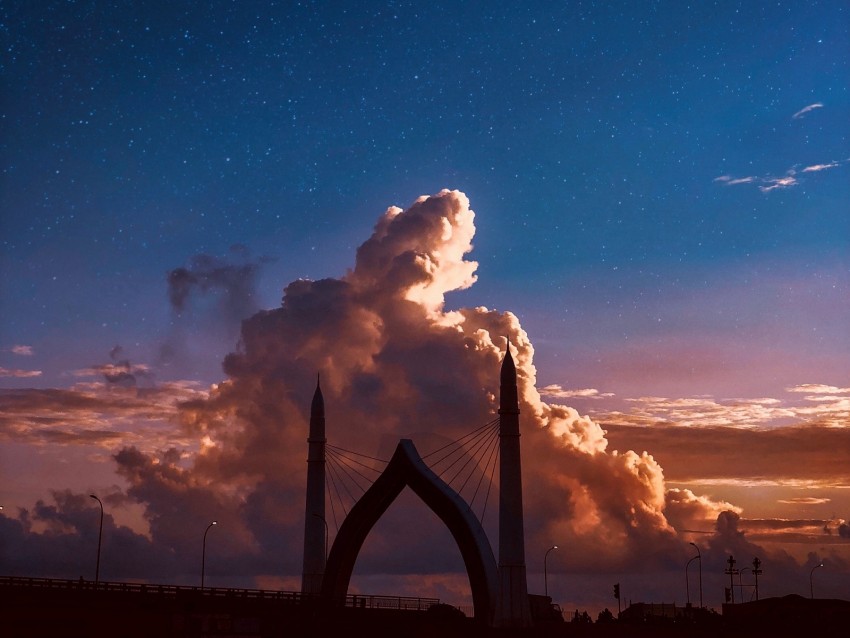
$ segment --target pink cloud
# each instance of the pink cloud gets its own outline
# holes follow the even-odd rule
[[[29,378],[41,376],[42,372],[38,370],[32,370],[10,369],[0,367],[0,377],[25,378]]]
[[[764,186],[759,186],[759,190],[763,192],[769,192],[774,190],[788,188],[796,185],[799,182],[793,174],[790,174],[780,178],[763,178]]]
[[[806,173],[809,172],[817,172],[833,168],[840,166],[840,162],[831,162],[826,164],[817,164],[808,166],[802,169],[802,172]]]

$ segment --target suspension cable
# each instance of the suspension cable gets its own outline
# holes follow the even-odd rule
[[[337,531],[339,530],[339,524],[336,515],[336,510],[334,503],[333,493],[331,491],[331,484],[337,497],[336,502],[339,503],[340,507],[345,515],[347,516],[347,512],[342,498],[339,491],[339,488],[335,479],[335,469],[333,465],[326,466],[328,470],[327,475],[330,480],[328,487],[329,498],[334,519],[334,523]]]
[[[470,455],[464,467],[474,460],[478,461],[467,475],[466,478],[460,486],[457,491],[460,492],[465,488],[480,463],[480,459],[484,457],[490,449],[498,443],[498,429],[493,429],[486,437],[482,437],[476,444],[475,448],[470,451]],[[464,468],[461,468],[455,476],[451,479],[450,483],[459,475]],[[483,451],[478,457],[474,457],[483,447]]]
[[[338,533],[340,522],[339,517],[345,518],[353,506],[382,471],[360,459],[386,464],[385,460],[326,443],[325,448],[326,472],[326,490],[334,525]],[[374,477],[367,476],[366,471],[373,473]],[[338,516],[337,509],[341,510]]]
[[[465,445],[459,445],[450,453],[444,456],[441,460],[448,461],[453,456],[454,458],[444,469],[440,470],[440,476],[447,475],[452,468],[457,464],[466,459],[466,461],[448,482],[452,481],[462,472],[468,461],[470,454],[474,457],[481,446],[482,442],[486,442],[492,435],[493,431],[493,425],[487,430],[482,430],[478,432],[475,438],[467,441]]]
[[[430,457],[447,448],[461,446],[461,442],[470,437],[473,437],[479,434],[482,430],[486,430],[499,421],[498,416],[497,418],[474,430],[468,433],[459,439],[452,441],[422,457],[424,459],[430,458]],[[443,460],[454,452],[454,450],[434,462],[434,466],[438,464]]]
[[[487,487],[479,520],[483,523],[486,512],[499,455],[499,416],[487,423],[421,457],[424,461],[444,451],[430,466],[434,469],[442,463],[449,463],[437,474],[443,479],[458,463],[462,463],[445,483],[450,486],[465,475],[459,487],[454,489],[460,495],[478,470],[479,476],[468,505],[471,512],[486,477]],[[353,489],[359,490],[361,497],[382,472],[362,459],[388,465],[386,460],[364,454],[326,443],[327,489],[335,528],[339,530],[337,504],[346,517],[350,508],[359,500]],[[373,473],[375,477],[368,476],[365,471]],[[347,508],[346,501],[351,504]]]
[[[351,461],[380,475],[380,471],[343,456],[339,455],[334,451],[328,450],[327,459],[336,464],[352,479],[361,491],[365,491],[358,480],[353,478],[352,473],[360,477],[369,484],[373,483],[375,479],[368,476],[362,472],[358,468],[347,463],[346,461]]]
[[[483,523],[489,499],[490,492],[493,484],[493,478],[498,461],[500,449],[498,445],[493,448],[495,451],[495,456],[492,468],[490,473],[489,480],[481,515],[479,520]]]
[[[326,442],[326,447],[342,453],[352,454],[353,455],[379,462],[387,465],[388,461],[360,453],[327,443]],[[370,466],[366,466],[372,469],[375,469]]]
[[[329,465],[334,471],[344,490],[347,494],[351,503],[357,502],[358,498],[353,491],[352,486],[357,488],[362,494],[365,490],[354,475],[356,473],[350,468],[332,456],[328,456]]]

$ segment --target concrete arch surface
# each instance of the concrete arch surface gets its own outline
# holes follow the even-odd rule
[[[465,501],[424,463],[411,440],[402,438],[385,470],[350,511],[339,530],[329,554],[322,584],[322,596],[325,601],[336,606],[343,606],[357,557],[370,531],[405,487],[410,487],[442,521],[450,531],[460,551],[468,574],[476,619],[489,624],[493,623],[498,592],[498,568],[487,536]]]

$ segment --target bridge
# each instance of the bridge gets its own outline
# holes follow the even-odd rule
[[[300,592],[7,577],[0,579],[1,624],[25,628],[23,636],[53,635],[74,636],[113,635],[106,629],[119,630],[122,635],[205,635],[254,636],[277,635],[282,627],[317,636],[318,629],[347,631],[357,625],[374,636],[384,630],[410,628],[412,614],[426,615],[430,622],[452,620],[466,638],[490,628],[526,629],[532,626],[525,567],[517,377],[509,343],[501,367],[498,417],[445,446],[421,456],[411,440],[400,440],[391,461],[382,461],[328,444],[325,435],[324,402],[318,382],[312,402],[309,437],[302,586]],[[459,549],[467,572],[473,600],[475,631],[465,626],[466,615],[434,598],[349,594],[348,587],[358,555],[368,533],[407,486],[445,523]],[[499,472],[499,544],[497,561],[483,525],[497,465]],[[328,502],[337,532],[329,552]],[[342,494],[348,494],[349,505],[343,503]]]
[[[239,588],[200,587],[156,584],[40,578],[0,576],[0,589],[5,597],[14,591],[36,596],[45,595],[51,592],[98,593],[100,594],[136,596],[167,601],[194,599],[261,601],[273,602],[279,605],[292,605],[311,606],[317,602],[315,596],[306,595],[299,591],[270,590]],[[384,595],[366,595],[348,594],[343,605],[348,608],[365,609],[380,609],[406,611],[426,611],[441,603],[439,598],[408,597]]]
[[[74,638],[90,638],[99,636],[137,638],[153,636],[171,638],[217,637],[262,638],[285,635],[335,636],[352,635],[390,636],[409,635],[411,628],[433,626],[439,629],[449,618],[454,629],[467,632],[472,621],[433,598],[366,595],[347,595],[343,608],[328,613],[317,597],[291,591],[183,586],[152,584],[17,577],[0,577],[0,634],[5,636],[35,638],[59,636]]]
[[[355,459],[352,455],[364,456],[327,444],[324,399],[318,381],[312,402],[309,428],[302,584],[302,593],[319,595],[327,608],[344,608],[349,584],[358,555],[369,533],[406,486],[410,488],[447,527],[459,549],[468,575],[475,618],[488,627],[525,628],[532,624],[526,576],[521,474],[519,414],[517,374],[508,343],[501,367],[498,417],[426,456],[421,456],[411,440],[400,440],[391,460],[380,471],[368,462]],[[487,497],[497,463],[499,470],[498,563],[482,523],[488,499],[484,498],[481,515],[476,517],[472,506],[484,480],[488,477]],[[329,553],[326,501],[331,503],[331,513],[336,522],[337,515],[333,495],[340,495],[339,483],[345,484],[345,477],[352,478],[362,494],[346,512]],[[460,493],[477,473],[476,488],[469,503]],[[374,479],[348,462],[354,460],[360,466],[377,474]],[[367,481],[368,488],[359,484],[355,475]],[[425,460],[438,454],[429,467]]]

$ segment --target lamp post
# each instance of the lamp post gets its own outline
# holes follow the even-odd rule
[[[205,566],[205,550],[207,533],[213,526],[217,525],[217,521],[212,521],[207,527],[204,533],[203,539],[202,552],[202,559],[201,582],[201,589],[204,590]]]
[[[547,564],[548,554],[553,550],[557,549],[558,547],[556,544],[547,550],[544,555],[544,594],[548,597],[548,577]]]
[[[823,562],[821,562],[821,563],[813,567],[810,572],[810,598],[814,599],[813,598],[813,579],[812,581],[814,571],[818,568],[824,566]]]
[[[699,558],[699,556],[694,556],[687,561],[685,570],[686,582],[686,598],[687,606],[690,607],[689,586],[688,568],[691,563]]]
[[[99,568],[101,549],[103,518],[104,513],[102,501],[94,494],[90,494],[89,496],[98,502],[100,506],[100,520],[98,542],[96,566],[96,571],[95,586],[97,587],[99,580]]]
[[[758,581],[758,576],[763,572],[760,568],[761,562],[759,558],[755,557],[752,562],[753,566],[752,573],[754,574],[755,582],[755,598],[758,602],[759,598]]]
[[[699,547],[693,542],[688,543],[693,546],[698,553],[699,565],[699,582],[700,604],[700,608],[703,609],[703,589],[702,585],[701,554]]]

